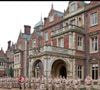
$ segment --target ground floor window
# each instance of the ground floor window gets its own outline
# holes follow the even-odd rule
[[[98,64],[92,64],[92,79],[97,80],[98,78],[98,73],[99,75],[98,70]]]
[[[77,65],[77,74],[78,78],[82,79],[83,71],[83,66],[81,65]]]

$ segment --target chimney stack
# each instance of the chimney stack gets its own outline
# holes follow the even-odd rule
[[[45,21],[48,19],[45,17],[44,20]]]
[[[31,32],[31,26],[27,25],[24,25],[24,33],[28,35],[32,34],[31,33],[30,30]]]
[[[44,19],[44,25],[46,22],[47,18],[45,16]]]
[[[8,49],[10,49],[11,45],[11,41],[8,41]]]

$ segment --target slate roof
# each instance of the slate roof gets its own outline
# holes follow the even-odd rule
[[[43,25],[43,23],[41,19],[39,22],[35,24],[34,28],[39,26]]]
[[[65,13],[59,12],[61,11],[54,10],[57,15],[62,17],[64,14]]]
[[[28,35],[24,33],[22,33],[23,40],[24,39],[28,41],[30,40],[31,36],[32,35]]]

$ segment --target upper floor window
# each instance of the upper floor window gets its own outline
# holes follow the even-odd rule
[[[32,42],[32,47],[35,47],[36,45],[36,40],[35,38]]]
[[[83,37],[82,36],[78,36],[77,38],[78,40],[77,41],[78,49],[81,50],[83,49]]]
[[[45,41],[48,41],[48,32],[45,32]]]
[[[98,37],[96,36],[92,37],[90,39],[90,51],[93,52],[94,52],[98,50]]]
[[[49,22],[55,21],[54,20],[54,16],[52,15],[53,16],[49,16]]]
[[[70,12],[75,12],[77,9],[77,3],[73,2],[70,4]]]
[[[98,14],[96,13],[94,13],[90,15],[90,22],[91,26],[97,25],[98,23]]]
[[[64,47],[64,38],[59,38],[58,41],[58,46],[60,47]]]
[[[18,54],[17,53],[14,57],[14,64],[19,64],[20,62],[20,55]]]
[[[82,37],[78,36],[78,46],[82,46]]]

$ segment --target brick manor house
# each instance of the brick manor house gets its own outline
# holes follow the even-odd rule
[[[88,4],[83,1],[69,1],[67,9],[62,12],[55,10],[53,5],[52,5],[47,17],[44,18],[44,20],[40,19],[40,21],[34,26],[34,30],[31,34],[31,26],[27,25],[24,25],[24,32],[23,34],[21,30],[20,32],[17,41],[14,45],[10,46],[8,41],[8,47],[9,47],[6,52],[7,58],[9,59],[10,65],[9,67],[13,67],[14,71],[14,77],[16,77],[20,75],[23,75],[27,77],[38,77],[42,75],[46,77],[56,77],[63,76],[67,78],[72,77],[72,78],[77,77],[78,77],[83,80],[88,75],[89,75],[96,81],[100,75],[100,24],[100,1],[91,1]]]

